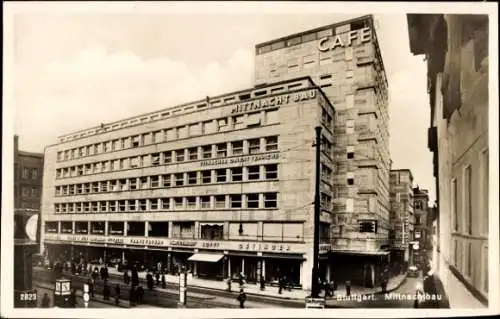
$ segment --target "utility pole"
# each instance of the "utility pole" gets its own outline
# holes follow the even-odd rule
[[[315,129],[316,133],[316,141],[315,145],[316,149],[315,176],[315,189],[314,212],[314,230],[313,253],[312,283],[311,288],[311,298],[319,298],[319,289],[318,285],[319,273],[318,261],[319,257],[319,224],[321,208],[320,186],[321,174],[321,160],[320,162],[321,154],[321,126],[317,126]]]

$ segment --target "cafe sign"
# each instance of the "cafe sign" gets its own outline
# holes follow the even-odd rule
[[[200,166],[215,166],[231,164],[241,164],[250,163],[268,160],[274,160],[279,158],[279,153],[273,153],[269,154],[257,155],[246,156],[231,158],[226,158],[210,160],[202,161]]]
[[[271,107],[290,103],[303,101],[313,99],[316,97],[316,89],[311,89],[311,90],[289,93],[251,101],[240,103],[235,105],[231,112],[231,114],[247,113],[248,112],[256,111]]]
[[[370,41],[372,37],[372,31],[369,27],[360,29],[347,32],[347,41],[342,40],[341,35],[329,36],[320,39],[318,43],[318,50],[322,52],[332,51],[339,47],[342,48],[348,47],[352,45],[354,40],[357,40],[360,44],[366,43]]]

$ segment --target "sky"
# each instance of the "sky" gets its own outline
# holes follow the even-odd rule
[[[198,12],[192,13],[94,13],[21,13],[14,17],[14,101],[14,132],[19,135],[20,148],[27,151],[43,152],[45,146],[56,143],[57,136],[97,125],[203,98],[208,95],[216,95],[252,87],[254,79],[254,46],[258,43],[369,13],[361,12],[340,14],[326,13],[243,13],[219,14]],[[414,56],[410,53],[406,18],[406,14],[374,14],[383,59],[389,83],[390,149],[394,169],[407,168],[412,170],[416,185],[430,190],[431,203],[435,198],[434,181],[432,174],[432,155],[427,148],[427,129],[430,123],[430,111],[427,92],[426,65],[422,56]]]

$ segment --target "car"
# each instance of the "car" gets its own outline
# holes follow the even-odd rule
[[[420,272],[417,266],[413,265],[408,268],[407,275],[409,277],[416,277],[418,278],[420,274]]]

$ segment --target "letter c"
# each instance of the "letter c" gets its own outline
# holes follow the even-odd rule
[[[329,38],[327,37],[325,37],[321,39],[318,44],[318,50],[322,52],[328,51],[329,49],[329,47],[322,47],[322,44],[328,41]]]

